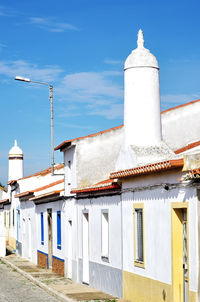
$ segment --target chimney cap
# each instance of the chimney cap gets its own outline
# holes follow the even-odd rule
[[[137,48],[133,50],[129,56],[127,58],[125,62],[124,68],[125,70],[130,68],[139,67],[148,67],[159,68],[158,62],[156,58],[149,50],[144,47],[144,40],[143,31],[140,29],[138,32]]]

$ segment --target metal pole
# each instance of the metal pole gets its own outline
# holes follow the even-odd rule
[[[49,85],[49,94],[51,109],[51,160],[52,158],[51,167],[51,174],[53,177],[54,173],[54,127],[53,110],[53,86],[51,85]]]

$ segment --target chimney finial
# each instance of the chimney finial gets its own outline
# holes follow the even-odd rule
[[[144,48],[144,42],[143,31],[140,29],[138,32],[137,49],[138,48]]]

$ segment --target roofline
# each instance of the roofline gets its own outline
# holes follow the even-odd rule
[[[162,114],[166,113],[167,112],[181,108],[195,103],[200,102],[200,99],[199,99],[197,100],[196,100],[183,104],[170,108],[163,111],[162,110]]]
[[[55,150],[55,151],[60,149],[61,152],[63,148],[65,148],[66,145],[78,140],[87,138],[100,135],[101,134],[114,130],[124,127],[123,123],[122,125],[111,128],[92,134],[85,136],[80,137],[69,140],[67,140],[63,142],[53,149]],[[178,109],[182,107],[184,107],[195,103],[200,102],[200,99],[193,101],[180,105],[167,109],[161,112],[161,114],[165,114],[167,112]]]
[[[51,167],[49,167],[45,169],[38,172],[34,173],[22,178],[17,179],[20,180],[21,180],[29,178],[36,176],[46,176],[46,175],[51,173]],[[64,164],[63,163],[61,164],[57,164],[57,167],[55,164],[54,169],[55,170],[59,170],[63,168],[64,168]]]
[[[39,195],[33,197],[28,200],[32,201],[39,200],[39,199],[43,199],[47,198],[51,196],[60,195],[61,192],[65,190],[63,189],[59,190],[57,190],[49,192]]]
[[[94,186],[94,187],[79,189],[72,189],[70,193],[74,194],[83,193],[87,193],[92,192],[110,190],[115,189],[119,189],[122,187],[119,184],[115,183],[112,184],[105,186],[106,185],[97,187]]]
[[[24,197],[29,195],[33,195],[33,193],[41,191],[57,185],[63,183],[64,183],[64,179],[59,179],[61,180],[58,180],[47,185],[37,188],[32,190],[19,193],[14,196],[15,197]]]
[[[119,129],[123,127],[123,125],[121,125],[119,126],[113,127],[99,132],[95,133],[89,135],[76,138],[75,139],[67,140],[63,142],[54,149],[55,150],[63,149],[67,143],[69,143],[79,140],[91,137],[97,136],[101,134],[109,132],[113,130]]]
[[[35,193],[32,191],[24,191],[26,192],[19,193],[13,196],[16,198],[19,197],[17,198],[21,198],[31,195],[31,196]]]
[[[194,148],[200,145],[200,141],[196,141],[196,142],[191,143],[174,151],[175,154],[179,154],[183,152]]]
[[[0,200],[0,205],[3,204],[8,204],[12,202],[8,199],[2,199],[4,200]]]
[[[111,173],[110,176],[111,179],[116,178],[122,178],[138,176],[150,174],[158,172],[161,172],[174,169],[183,168],[184,163],[184,159],[182,157],[181,159],[177,159],[164,161],[146,165],[144,166],[140,166],[135,168],[123,170]]]

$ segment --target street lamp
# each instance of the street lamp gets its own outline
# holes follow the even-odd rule
[[[44,82],[34,81],[33,81],[28,78],[21,77],[16,75],[15,80],[20,81],[39,84],[44,85],[49,87],[49,95],[51,110],[51,174],[54,175],[54,141],[54,127],[53,110],[53,86],[49,84]]]

